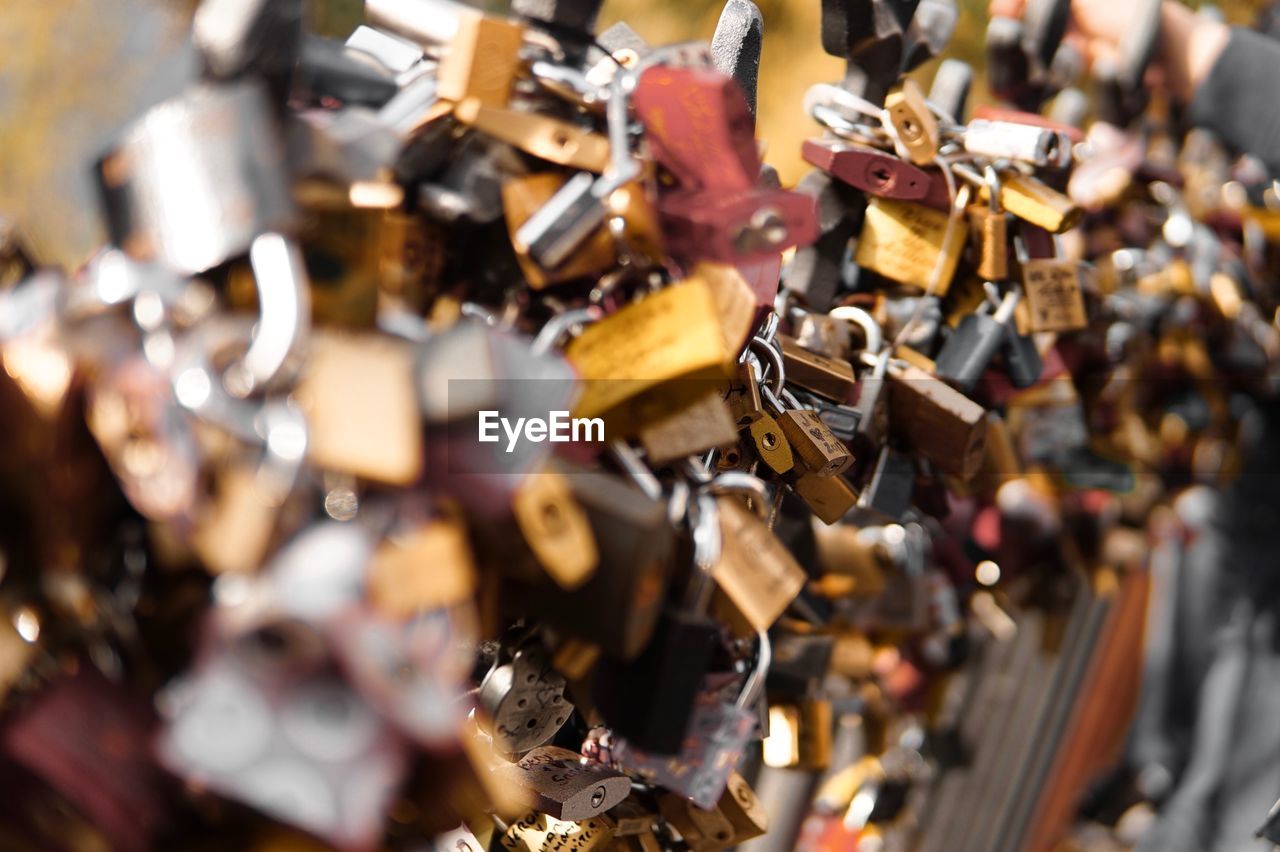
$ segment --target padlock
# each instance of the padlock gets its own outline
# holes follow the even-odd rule
[[[760,416],[749,424],[747,428],[750,441],[759,459],[776,474],[784,474],[792,470],[795,464],[792,450],[779,423],[769,414],[762,412]]]
[[[381,335],[351,336],[324,332],[313,335],[306,365],[294,395],[309,422],[308,458],[318,466],[390,484],[407,484],[417,479],[423,468],[422,440],[414,389],[414,354],[412,348]]]
[[[603,659],[598,667],[592,690],[596,705],[608,726],[630,745],[655,754],[671,755],[679,752],[705,676],[711,666],[714,652],[721,646],[721,623],[707,614],[714,587],[711,572],[721,556],[722,539],[717,501],[710,494],[703,494],[688,503],[691,522],[692,556],[691,576],[679,605],[667,607],[650,643],[639,656],[625,664]]]
[[[1030,331],[1039,332],[1080,330],[1086,326],[1087,319],[1080,280],[1081,272],[1080,263],[1062,258],[1029,258],[1020,238],[1015,237],[1015,247],[1027,304],[1027,320]]]
[[[858,508],[876,512],[894,521],[899,521],[911,507],[916,473],[915,465],[910,457],[886,446],[881,450],[871,474],[858,499]]]
[[[948,214],[921,205],[888,199],[874,198],[868,204],[854,259],[860,266],[904,284],[927,290],[937,276],[932,295],[944,296],[952,281],[965,242],[966,228],[950,227]]]
[[[710,48],[717,70],[733,78],[744,94],[749,112],[753,118],[756,114],[757,89],[763,36],[763,17],[757,5],[749,0],[727,0],[722,11],[711,40]]]
[[[837,404],[813,395],[799,391],[793,394],[803,407],[813,410],[838,440],[846,444],[853,442],[858,432],[858,427],[861,421],[861,414],[855,406]]]
[[[437,68],[437,95],[442,99],[455,102],[473,99],[482,106],[501,109],[507,105],[520,63],[519,55],[523,40],[523,28],[512,22],[483,15],[465,15],[460,17],[457,31],[450,40],[448,50]]]
[[[905,79],[886,96],[885,103],[888,124],[892,129],[894,143],[899,155],[917,165],[931,164],[937,155],[940,139],[940,133],[936,118],[929,107],[918,84],[911,77]]]
[[[294,214],[282,167],[283,157],[265,95],[257,83],[241,81],[232,84],[196,86],[182,95],[153,107],[127,130],[119,144],[98,163],[98,173],[111,241],[136,259],[158,259],[181,273],[198,273],[247,252],[258,236],[290,227]]]
[[[563,820],[535,811],[531,812],[511,823],[497,839],[496,847],[514,852],[589,852],[596,849],[605,850],[612,839],[612,833],[603,817],[589,818],[581,821]]]
[[[654,65],[640,73],[632,98],[637,116],[646,126],[646,139],[653,151],[654,158],[672,173],[681,187],[688,191],[702,189],[728,193],[750,189],[755,186],[760,173],[761,163],[754,139],[753,120],[743,92],[732,79],[717,71]]]
[[[759,517],[744,508],[732,498],[726,496],[718,499],[722,545],[722,552],[711,572],[720,593],[731,603],[731,615],[740,615],[754,631],[768,630],[797,595],[806,581],[806,573]]]
[[[830,358],[801,347],[796,339],[780,334],[778,338],[787,381],[799,387],[838,403],[842,403],[848,400],[855,385],[855,381],[852,367],[848,361]]]
[[[1022,161],[1041,168],[1063,168],[1071,162],[1071,141],[1064,135],[1050,128],[1008,121],[994,121],[975,118],[966,125],[963,140],[966,151],[981,157]]]
[[[566,355],[586,384],[573,413],[579,417],[614,416],[609,433],[613,438],[624,437],[633,426],[634,414],[624,410],[625,403],[644,392],[675,380],[728,377],[733,358],[726,345],[709,286],[697,277],[666,288],[630,304],[584,330],[566,346]],[[680,327],[679,346],[672,346],[674,327]]]
[[[800,347],[836,360],[847,361],[851,355],[852,345],[849,325],[837,317],[803,311],[798,311],[791,314],[795,340]]]
[[[972,390],[997,353],[1005,346],[1012,329],[1014,313],[1022,295],[1015,288],[1004,294],[993,314],[989,312],[991,305],[985,301],[978,311],[965,317],[945,343],[936,360],[937,375],[966,393]]]
[[[512,498],[512,513],[526,543],[546,572],[563,589],[571,591],[579,588],[590,579],[598,565],[598,551],[586,513],[573,497],[572,489],[564,474],[554,469],[542,469],[528,475],[517,488]]]
[[[454,106],[453,115],[459,122],[497,140],[513,146],[533,156],[559,165],[596,173],[603,172],[610,162],[609,140],[603,135],[586,130],[577,125],[544,115],[485,105],[479,98],[469,97]]]
[[[565,475],[576,501],[586,513],[599,555],[599,569],[580,587],[569,592],[556,587],[523,592],[521,596],[543,622],[561,632],[597,644],[607,656],[624,661],[634,659],[649,642],[654,633],[665,597],[673,556],[673,533],[666,517],[666,506],[611,475],[574,469]]]
[[[574,708],[564,695],[565,679],[551,667],[544,649],[536,639],[530,639],[507,651],[510,657],[500,657],[481,682],[477,695],[478,702],[486,711],[491,721],[491,733],[495,749],[508,754],[522,753],[548,741],[568,719]]]
[[[476,587],[476,570],[464,527],[452,519],[439,518],[395,531],[375,550],[370,563],[367,590],[371,605],[390,618],[407,618],[416,613],[470,601]],[[424,571],[424,565],[433,565],[432,571]]]
[[[827,172],[850,186],[876,196],[907,201],[922,200],[929,188],[929,177],[917,167],[908,162],[870,147],[824,138],[806,140],[801,150],[805,161]]]
[[[762,693],[769,657],[768,636],[762,632],[758,636],[756,659],[749,675],[741,682],[738,677],[709,675],[705,680],[674,759],[667,755],[646,753],[624,738],[614,744],[613,755],[626,771],[671,791],[705,810],[712,809],[725,791],[730,774],[738,763],[746,741],[757,724],[755,705]],[[727,701],[724,693],[740,682],[742,686],[735,699]]]
[[[787,405],[765,385],[761,388],[765,398],[778,414],[777,421],[793,455],[808,473],[818,476],[830,476],[843,472],[853,463],[853,456],[846,446],[835,436],[814,410],[799,408],[798,402],[784,390],[782,398],[789,398]]]
[[[1008,239],[1007,216],[999,204],[998,178],[994,169],[989,167],[983,172],[989,184],[994,184],[995,192],[989,193],[988,206],[972,205],[967,209],[974,237],[978,245],[979,259],[976,270],[979,277],[986,281],[1001,282],[1008,278]]]
[[[704,260],[723,263],[747,263],[769,260],[787,249],[809,245],[817,239],[818,231],[812,199],[802,194],[788,190],[760,188],[731,191],[703,190],[673,190],[660,194],[658,204],[667,251],[674,257],[688,261]]]
[[[655,420],[642,424],[637,437],[645,450],[648,462],[654,466],[661,466],[681,458],[704,453],[708,450],[734,443],[738,438],[737,427],[728,407],[722,400],[720,390],[712,388],[689,404],[673,412],[662,414]]]
[[[534,810],[560,820],[580,821],[598,816],[626,799],[631,789],[630,780],[622,774],[575,752],[553,746],[543,746],[531,750],[514,763],[499,766],[497,771],[513,784],[529,791],[532,795]]]
[[[858,495],[844,477],[839,475],[822,477],[805,471],[791,478],[789,485],[796,495],[805,503],[815,516],[827,524],[835,524],[848,513],[856,504]]]
[[[887,372],[891,421],[910,446],[942,470],[965,479],[971,478],[980,466],[986,433],[984,409],[947,384],[918,368],[891,361]]]
[[[1083,211],[1066,196],[1032,177],[1011,171],[1003,177],[999,191],[1000,205],[1011,214],[1052,233],[1061,233],[1075,226],[1083,215]],[[978,190],[980,200],[986,201],[990,192],[984,184]]]

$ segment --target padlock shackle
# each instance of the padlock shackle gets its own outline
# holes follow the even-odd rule
[[[771,643],[766,630],[757,630],[757,646],[754,665],[751,672],[746,679],[735,705],[739,710],[748,710],[758,699],[764,687],[772,658]]]

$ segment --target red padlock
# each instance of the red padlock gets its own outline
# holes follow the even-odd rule
[[[770,259],[788,248],[810,245],[819,235],[814,198],[796,192],[770,189],[750,189],[738,192],[706,191],[671,191],[658,200],[665,241],[670,255],[686,262],[701,260],[735,264]]]
[[[804,141],[801,154],[805,160],[847,184],[867,193],[888,198],[913,201],[924,198],[930,187],[929,176],[921,169],[906,161],[869,147],[851,144],[831,139],[812,139]]]
[[[730,77],[712,70],[655,65],[642,73],[632,97],[637,116],[645,126],[647,140],[655,159],[671,172],[684,190],[746,190],[756,185],[761,169],[761,162],[754,138],[754,126],[745,97],[737,83]]]

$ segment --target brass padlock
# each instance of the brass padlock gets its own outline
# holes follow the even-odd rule
[[[776,474],[783,474],[791,471],[795,463],[792,451],[778,422],[770,415],[762,412],[760,416],[747,427],[750,440],[760,460]]]
[[[835,524],[856,505],[858,495],[842,475],[820,476],[804,471],[793,477],[790,483],[792,489],[818,518],[827,524]]]
[[[749,363],[744,362],[738,365],[738,374],[730,383],[725,395],[725,400],[736,426],[740,428],[748,426],[765,414],[759,385],[755,380],[753,368]]]
[[[917,165],[927,165],[932,163],[937,155],[940,135],[937,120],[930,109],[918,84],[912,78],[906,78],[886,95],[884,102],[899,154]]]
[[[368,571],[367,593],[375,607],[388,616],[399,619],[472,600],[476,586],[476,571],[465,528],[460,522],[450,519],[433,519],[401,531],[392,531],[374,552]]]
[[[608,140],[605,136],[587,131],[576,125],[541,114],[487,106],[476,98],[468,98],[459,102],[453,109],[453,115],[459,121],[493,138],[517,148],[533,156],[553,163],[600,174],[609,164],[610,153]]]
[[[627,798],[630,792],[630,780],[622,773],[567,749],[552,746],[534,748],[515,763],[500,765],[497,771],[514,784],[532,793],[533,809],[558,819],[578,821],[598,816]]]
[[[830,476],[840,473],[849,468],[853,461],[853,456],[846,445],[838,439],[816,412],[810,409],[789,409],[779,413],[778,422],[792,450],[808,471],[818,476]]]
[[[501,108],[506,106],[520,65],[520,51],[523,39],[523,27],[511,21],[480,15],[467,15],[460,17],[457,30],[449,44],[449,49],[439,63],[437,74],[437,94],[440,99],[457,102],[471,97],[485,107]]]
[[[528,475],[514,493],[512,505],[513,514],[526,542],[538,561],[557,584],[564,590],[577,589],[588,581],[596,569],[598,560],[597,547],[586,514],[574,499],[571,487],[562,473],[552,470],[542,470]]]
[[[1002,207],[1015,216],[1052,233],[1061,233],[1075,226],[1083,215],[1083,210],[1068,197],[1032,177],[1014,172],[1003,177],[999,189],[1000,203]],[[991,190],[984,185],[978,190],[981,201],[987,201]]]
[[[619,410],[626,402],[651,389],[677,379],[728,378],[733,358],[726,346],[720,319],[709,286],[699,278],[691,278],[631,303],[588,327],[565,348],[566,357],[577,369],[585,385],[574,412],[579,418],[615,414],[609,434],[611,440],[623,437],[636,425],[633,412]],[[702,389],[691,382],[694,392]],[[665,399],[679,394],[667,393]]]
[[[320,467],[388,484],[407,485],[418,479],[423,463],[423,450],[414,374],[414,353],[408,344],[385,335],[347,335],[318,331],[312,335],[309,357],[293,396],[307,417],[308,431],[307,455],[311,462]]]
[[[1030,332],[1058,332],[1084,329],[1088,323],[1080,280],[1081,270],[1079,262],[1065,259],[1029,259],[1020,262],[1027,308],[1026,317]]]
[[[960,227],[948,228],[949,214],[915,203],[873,197],[868,204],[854,259],[858,265],[898,282],[927,290],[936,273],[937,279],[932,295],[945,296],[954,277],[966,237],[966,228]],[[970,193],[965,185],[960,191],[965,194]]]
[[[711,572],[719,590],[755,631],[768,630],[804,586],[807,574],[781,542],[759,518],[730,496],[718,499],[722,544],[722,552]]]
[[[689,848],[697,852],[727,848],[764,834],[768,828],[767,811],[743,777],[738,772],[731,772],[724,792],[713,809],[705,810],[697,807],[682,797],[670,794],[659,797],[659,806],[663,815],[680,834]]]
[[[796,340],[785,335],[778,335],[787,381],[818,395],[839,403],[847,402],[856,384],[852,367],[848,361],[834,359],[803,348]]]
[[[638,437],[650,465],[660,466],[682,458],[703,453],[713,448],[734,443],[738,435],[734,420],[718,389],[710,389],[692,402],[673,412],[661,414],[657,419],[640,426]]]
[[[974,238],[978,243],[979,257],[976,271],[979,277],[986,281],[999,282],[1008,278],[1008,238],[1007,215],[1000,205],[998,188],[997,192],[988,193],[988,205],[972,204],[967,209]],[[989,182],[998,187],[998,180],[994,168],[988,167],[986,173]]]
[[[967,480],[977,472],[981,464],[986,435],[985,409],[942,381],[918,368],[891,360],[888,368],[890,419],[911,446],[942,470]]]
[[[503,182],[502,193],[504,213],[518,261],[530,286],[538,290],[550,285],[590,275],[602,273],[616,262],[617,254],[614,239],[603,224],[595,229],[566,260],[553,269],[546,268],[533,259],[526,245],[516,237],[517,231],[565,185],[567,179],[553,172],[540,172],[511,178]]]

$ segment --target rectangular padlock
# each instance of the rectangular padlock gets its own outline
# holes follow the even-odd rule
[[[951,283],[965,243],[967,228],[954,226],[948,239],[948,214],[922,205],[888,199],[873,198],[869,202],[855,254],[855,260],[858,265],[898,282],[926,290],[936,273],[937,282],[933,295],[944,296]]]
[[[383,335],[360,336],[316,332],[312,334],[309,357],[294,395],[308,419],[307,456],[317,466],[380,482],[403,485],[413,482],[422,473],[424,456],[414,378],[414,353],[410,346]]]
[[[732,498],[724,497],[718,499],[723,552],[721,558],[711,571],[718,587],[755,631],[768,630],[802,589],[807,575],[791,554],[771,531],[758,517]]]
[[[801,153],[805,161],[825,171],[852,187],[876,196],[907,201],[919,200],[925,197],[929,187],[929,177],[920,169],[911,163],[871,147],[825,138],[805,140]]]
[[[530,812],[509,825],[504,833],[497,838],[497,847],[512,852],[591,852],[598,849],[602,852],[607,849],[612,839],[612,834],[604,818],[594,817],[579,821],[563,820],[535,811]]]
[[[578,125],[545,115],[484,105],[478,98],[469,97],[454,106],[453,114],[456,119],[488,136],[513,146],[533,156],[556,164],[599,174],[609,165],[610,151],[608,139],[603,135],[586,130]]]
[[[848,513],[856,504],[858,495],[844,477],[839,475],[823,477],[814,475],[806,471],[800,471],[789,480],[789,485],[798,497],[805,503],[818,519],[827,524],[835,524]]]
[[[753,188],[733,191],[697,190],[671,190],[660,194],[658,204],[667,251],[673,256],[686,261],[704,260],[733,264],[767,260],[790,248],[809,245],[818,238],[818,230],[812,198],[789,190]]]
[[[851,364],[847,361],[830,358],[804,348],[796,340],[785,335],[779,335],[778,339],[780,343],[787,381],[813,393],[838,403],[846,402],[850,398],[856,382]]]
[[[940,141],[940,132],[936,118],[930,109],[918,84],[911,78],[906,78],[887,94],[884,103],[888,121],[895,132],[894,142],[899,154],[918,166],[932,164],[937,154]]]
[[[434,519],[402,529],[393,529],[374,552],[369,565],[366,587],[372,605],[383,614],[393,619],[406,619],[419,613],[471,601],[475,592],[477,574],[465,527],[460,522],[450,519]]]
[[[742,91],[731,78],[715,70],[673,67],[659,63],[646,69],[640,76],[632,97],[637,116],[645,126],[646,138],[655,159],[672,173],[681,187],[687,190],[741,191],[755,187],[760,174],[761,163],[754,136],[754,123]]]
[[[1001,206],[1013,215],[1052,233],[1061,233],[1075,226],[1083,216],[1083,210],[1066,196],[1032,177],[1016,173],[1010,173],[1002,177],[999,193]],[[978,189],[979,198],[984,202],[988,200],[989,190],[985,185]]]
[[[853,463],[852,453],[835,435],[815,411],[806,409],[790,409],[780,413],[777,419],[785,437],[796,455],[808,471],[818,476],[831,476],[847,470]]]
[[[1081,330],[1087,326],[1087,318],[1080,280],[1081,270],[1079,262],[1062,259],[1026,259],[1020,264],[1028,311],[1027,315],[1031,332],[1055,332]]]
[[[485,107],[502,108],[506,106],[521,62],[520,52],[523,42],[523,28],[516,23],[492,17],[467,15],[460,19],[457,31],[449,43],[448,51],[439,64],[437,72],[437,94],[441,99],[457,102],[472,98]]]
[[[964,479],[970,479],[980,467],[986,432],[985,409],[942,381],[918,368],[891,361],[887,372],[891,421],[915,451],[920,453],[942,470]]]
[[[624,307],[604,319],[590,325],[565,348],[567,357],[586,384],[574,412],[578,417],[593,417],[612,412],[619,415],[621,431],[609,431],[610,439],[623,437],[634,425],[631,413],[620,410],[629,400],[660,385],[679,379],[728,378],[733,357],[727,348],[713,297],[706,282],[696,278],[669,286]]]
[[[687,405],[640,426],[638,436],[650,466],[661,466],[679,459],[703,453],[713,448],[733,444],[738,438],[737,428],[729,409],[722,400],[720,391],[712,388]]]

